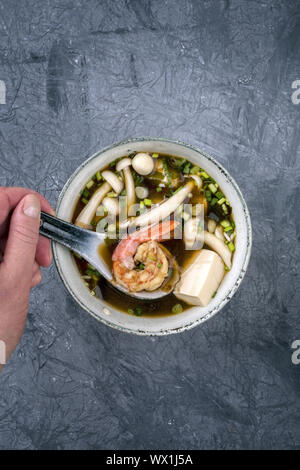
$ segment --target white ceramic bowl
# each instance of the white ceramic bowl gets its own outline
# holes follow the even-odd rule
[[[191,328],[207,320],[217,313],[232,297],[237,290],[245,274],[250,257],[252,237],[250,215],[244,199],[235,181],[221,165],[213,158],[202,151],[190,145],[165,139],[147,138],[138,138],[129,140],[109,147],[96,153],[82,164],[73,174],[66,183],[59,197],[56,210],[59,218],[70,221],[81,190],[94,173],[113,160],[136,151],[163,153],[186,158],[206,170],[220,185],[231,204],[237,231],[236,246],[232,269],[228,272],[217,293],[207,307],[193,307],[180,314],[164,317],[136,317],[117,310],[99,299],[92,296],[82,280],[73,258],[69,250],[55,243],[53,245],[54,259],[59,273],[64,284],[71,295],[79,304],[83,308],[96,319],[101,321],[107,325],[127,332],[146,335],[162,335],[180,332]]]

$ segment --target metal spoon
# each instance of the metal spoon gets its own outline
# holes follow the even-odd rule
[[[138,292],[130,292],[116,283],[109,268],[100,255],[99,251],[99,247],[104,241],[106,234],[99,233],[84,229],[41,211],[41,219],[40,234],[68,248],[81,256],[92,265],[96,268],[99,273],[116,288],[126,294],[139,299],[151,300],[158,299],[167,295],[173,290],[172,286],[167,290],[158,290],[151,292],[144,291]]]

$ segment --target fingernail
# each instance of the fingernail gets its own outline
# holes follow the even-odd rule
[[[23,209],[24,214],[30,217],[34,218],[38,218],[40,215],[40,203],[37,197],[31,194],[29,194],[24,198]]]

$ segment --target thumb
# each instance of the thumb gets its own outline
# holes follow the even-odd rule
[[[4,255],[4,259],[3,263],[6,270],[9,275],[10,279],[19,281],[19,288],[21,283],[24,286],[31,285],[32,273],[39,233],[40,219],[40,211],[41,209],[39,200],[34,194],[28,194],[22,199],[13,212],[10,223],[8,238]]]

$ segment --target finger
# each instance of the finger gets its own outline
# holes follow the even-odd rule
[[[33,277],[34,277],[36,273],[40,270],[40,267],[36,261],[35,261],[33,265],[32,276]]]
[[[37,266],[47,267],[51,265],[52,259],[52,254],[50,240],[40,235],[39,237],[37,246],[35,259]],[[5,249],[7,241],[6,239],[0,239],[0,262],[2,262],[3,258],[2,254],[5,252]]]
[[[9,217],[11,212],[20,201],[26,194],[34,194],[39,198],[42,210],[50,214],[55,215],[55,212],[45,198],[38,193],[30,189],[17,187],[5,188],[7,187],[0,187],[0,236],[7,232],[9,224]],[[36,259],[39,264],[44,267],[48,267],[52,261],[52,254],[50,242],[47,238],[40,236],[38,242],[36,254]]]
[[[8,218],[11,210],[9,198],[7,194],[4,189],[6,188],[0,188],[0,235],[1,235],[6,232],[8,224]]]
[[[48,201],[41,195],[35,191],[30,189],[19,187],[12,187],[8,188],[4,187],[0,187],[0,205],[1,209],[0,214],[0,237],[7,229],[7,219],[10,213],[24,197],[28,194],[33,194],[37,196],[40,202],[41,206],[41,210],[50,214],[55,215],[55,212],[52,208]],[[3,210],[2,208],[3,204]]]
[[[31,286],[30,287],[32,288],[36,286],[41,283],[42,279],[42,273],[40,267],[37,272],[36,272],[32,278],[31,282]]]
[[[40,266],[47,267],[51,264],[52,260],[52,254],[50,240],[42,236],[39,236],[36,253],[36,258],[35,258],[37,262]]]
[[[30,287],[38,239],[40,220],[40,209],[41,207],[39,199],[33,194],[27,194],[20,202],[15,209],[12,215],[10,225],[8,238],[4,255],[4,260],[0,268],[6,270],[7,275],[12,281],[16,281],[19,287]]]

